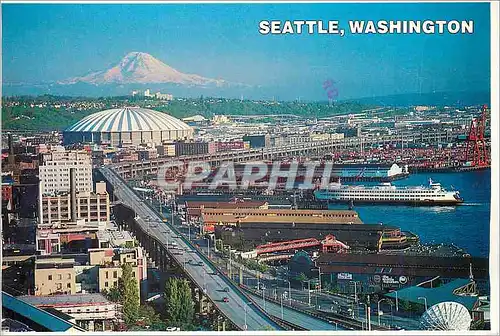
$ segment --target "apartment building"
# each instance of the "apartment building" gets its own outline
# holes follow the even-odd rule
[[[76,280],[74,267],[75,263],[75,260],[71,258],[50,257],[48,258],[40,258],[35,261],[35,295],[73,294],[76,294]]]
[[[70,188],[70,168],[75,168],[76,174],[76,192],[91,192],[93,188],[92,169],[92,160],[91,155],[88,151],[74,150],[65,150],[64,147],[58,146],[49,152],[41,154],[39,168],[40,192],[42,195],[49,194],[54,194],[62,192],[69,192]]]
[[[110,201],[109,196],[106,190],[104,181],[96,184],[96,193],[88,192],[80,192],[75,194],[76,212],[76,218],[72,218],[71,209],[71,193],[67,193],[48,196],[42,196],[41,202],[39,224],[50,224],[54,222],[68,221],[73,220],[82,219],[86,222],[109,222],[110,218]]]

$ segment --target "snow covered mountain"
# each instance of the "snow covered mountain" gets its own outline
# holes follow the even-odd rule
[[[223,80],[207,78],[194,74],[185,74],[173,68],[149,54],[142,52],[130,52],[117,64],[109,69],[91,73],[81,77],[72,78],[59,82],[59,84],[71,84],[84,83],[96,85],[107,84],[152,84],[167,83],[190,86],[224,86],[229,83]]]

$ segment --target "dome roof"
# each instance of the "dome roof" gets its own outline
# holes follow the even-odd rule
[[[164,113],[148,109],[136,107],[127,107],[123,108],[106,110],[89,115],[66,129],[65,132],[120,132],[143,131],[189,130],[192,128],[188,125],[176,118]]]

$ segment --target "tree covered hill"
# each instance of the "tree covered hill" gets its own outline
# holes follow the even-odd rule
[[[181,98],[170,101],[164,101],[140,98],[124,97],[91,98],[83,97],[62,97],[46,95],[35,97],[11,97],[2,99],[2,128],[16,130],[62,130],[88,115],[102,110],[127,106],[139,106],[165,112],[177,118],[182,118],[199,114],[210,119],[214,115],[284,115],[289,114],[308,118],[321,117],[360,112],[374,106],[370,104],[362,104],[355,102],[344,102],[332,104],[325,102],[313,102],[307,103],[258,101],[217,98],[199,98],[193,99]]]

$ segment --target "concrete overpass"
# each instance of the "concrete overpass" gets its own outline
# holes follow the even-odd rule
[[[168,262],[174,262],[182,267],[185,274],[202,290],[198,294],[207,296],[221,313],[229,319],[240,330],[261,330],[265,329],[280,330],[285,329],[252,302],[252,300],[217,270],[210,260],[200,253],[184,238],[176,233],[175,229],[168,224],[164,223],[155,210],[151,208],[132,190],[126,185],[125,181],[118,176],[109,167],[104,167],[100,169],[106,180],[114,186],[114,195],[120,199],[121,203],[134,211],[136,215],[135,221],[137,225],[135,233],[138,239],[155,261],[160,264],[160,268],[166,268]],[[228,302],[223,301],[224,296],[228,298]],[[228,292],[223,292],[226,287]]]

